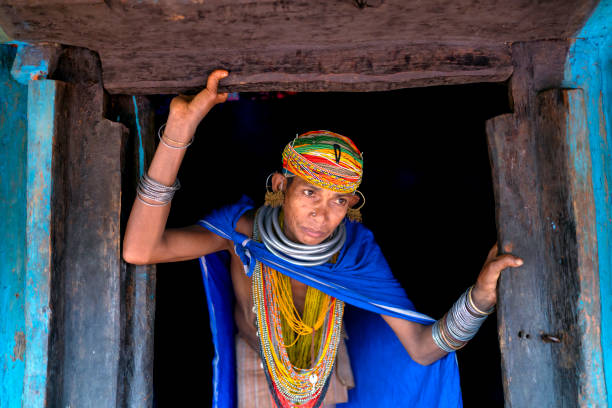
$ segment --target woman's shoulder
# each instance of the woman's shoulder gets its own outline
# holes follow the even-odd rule
[[[232,204],[220,207],[210,213],[199,221],[198,224],[209,229],[218,234],[233,241],[242,240],[243,237],[235,236],[235,231],[247,236],[251,235],[244,234],[243,231],[247,232],[252,229],[252,220],[253,216],[248,214],[253,211],[253,202],[249,197],[243,196],[240,200]]]
[[[255,210],[256,209],[252,208],[247,210],[241,215],[236,224],[235,230],[240,233],[248,237],[252,237],[253,233],[253,229],[255,214]]]

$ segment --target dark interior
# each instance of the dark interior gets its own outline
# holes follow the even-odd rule
[[[439,319],[467,287],[474,283],[489,250],[496,240],[493,194],[484,120],[510,111],[507,84],[494,83],[407,89],[387,92],[351,93],[239,93],[234,99],[214,108],[199,127],[194,144],[189,149],[179,174],[182,187],[173,201],[169,227],[191,225],[213,208],[235,201],[243,194],[249,195],[259,204],[263,203],[265,179],[270,172],[280,169],[282,149],[295,135],[309,130],[328,129],[351,137],[364,153],[364,178],[360,189],[365,195],[364,224],[372,230],[396,276],[419,311]],[[204,406],[211,398],[211,359],[213,355],[206,302],[198,261],[158,265],[156,302],[154,387],[156,407],[169,407],[197,403]],[[478,334],[458,355],[465,406],[504,407],[496,321],[493,313]],[[155,105],[157,126],[165,122],[171,96],[152,97]]]

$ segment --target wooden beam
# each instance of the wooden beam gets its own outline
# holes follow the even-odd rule
[[[293,91],[381,91],[409,87],[482,82],[498,82],[506,80],[512,72],[508,43],[546,38],[568,38],[577,30],[596,4],[596,0],[564,1],[554,3],[493,0],[484,5],[467,0],[416,2],[389,0],[361,9],[352,1],[283,1],[227,2],[223,0],[183,2],[132,1],[60,0],[34,7],[28,6],[30,0],[0,0],[0,24],[10,36],[18,40],[32,42],[46,41],[83,47],[99,53],[102,62],[105,88],[111,93],[146,94],[199,91],[204,85],[207,73],[216,68],[228,69],[233,73],[225,82],[224,90],[237,91],[288,90]]]
[[[463,44],[365,44],[359,47],[320,47],[314,50],[307,47],[267,51],[250,50],[233,52],[221,50],[204,50],[196,55],[166,57],[153,50],[135,54],[121,49],[105,50],[102,54],[103,61],[129,61],[130,65],[107,64],[104,68],[104,81],[106,89],[111,93],[146,94],[184,92],[196,92],[204,87],[209,72],[216,68],[228,69],[231,75],[221,82],[221,90],[233,92],[285,90],[286,91],[381,91],[410,87],[480,82],[502,82],[509,78],[512,70],[509,48],[502,46],[475,46]]]

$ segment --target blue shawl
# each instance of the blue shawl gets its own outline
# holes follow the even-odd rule
[[[371,232],[361,224],[346,221],[346,242],[335,262],[313,267],[296,266],[271,254],[263,245],[236,231],[236,223],[245,212],[253,208],[253,202],[246,196],[235,204],[221,208],[197,223],[203,227],[233,242],[235,251],[241,259],[247,275],[251,277],[257,260],[297,280],[346,302],[345,325],[348,336],[347,345],[356,386],[349,391],[349,403],[337,405],[343,408],[404,406],[430,408],[462,407],[458,369],[455,354],[450,354],[428,366],[422,366],[412,360],[394,333],[379,315],[383,314],[402,318],[423,324],[432,324],[434,320],[416,311],[399,283],[394,277]],[[227,252],[220,252],[200,258],[209,311],[215,355],[213,362],[213,408],[231,408],[236,407],[233,292]]]

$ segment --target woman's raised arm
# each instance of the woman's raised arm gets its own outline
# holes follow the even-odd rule
[[[165,229],[171,202],[164,202],[163,194],[156,200],[156,194],[139,193],[133,205],[128,221],[123,243],[123,257],[126,262],[138,264],[147,264],[191,259],[223,249],[227,244],[224,239],[198,226],[176,229]],[[228,71],[216,70],[208,78],[206,88],[194,96],[179,95],[171,100],[169,117],[163,135],[147,173],[149,179],[148,190],[157,190],[172,186],[176,180],[177,174],[185,153],[185,148],[191,141],[200,122],[216,104],[225,102],[227,94],[217,92],[219,81],[228,75]]]

